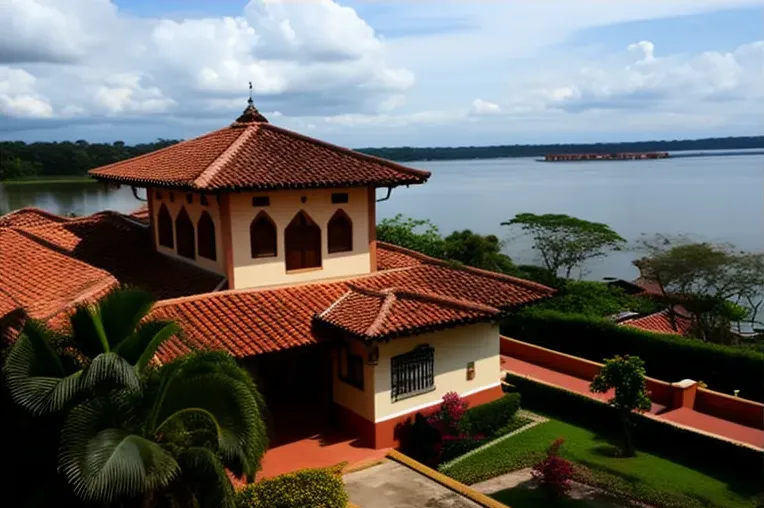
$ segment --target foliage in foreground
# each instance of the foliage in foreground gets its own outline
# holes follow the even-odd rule
[[[560,456],[574,463],[574,479],[604,489],[617,495],[638,500],[651,505],[669,508],[705,508],[712,506],[727,508],[754,508],[755,504],[752,497],[758,487],[756,481],[732,483],[736,479],[706,474],[653,454],[640,451],[635,457],[627,459],[612,456],[612,448],[606,437],[581,427],[552,419],[476,453],[441,471],[451,477],[464,483],[471,484],[509,472],[532,466],[545,458],[545,449],[549,442],[561,438],[565,439],[565,445],[560,452]]]
[[[643,359],[648,376],[672,382],[687,378],[705,382],[710,389],[730,394],[739,389],[741,397],[759,401],[764,400],[764,354],[737,347],[713,344],[674,335],[661,335],[615,324],[605,319],[547,310],[538,310],[530,308],[507,317],[501,328],[502,334],[513,338],[572,355],[602,363],[604,358],[622,354],[632,354]]]
[[[559,450],[564,442],[564,438],[558,438],[547,448],[546,457],[540,462],[534,465],[532,469],[532,475],[538,481],[540,486],[552,500],[556,500],[566,494],[571,488],[571,483],[574,473],[573,465],[570,462],[559,455]]]
[[[252,479],[267,445],[263,400],[248,374],[229,355],[219,352],[193,353],[156,368],[149,362],[159,345],[178,330],[173,323],[145,319],[155,300],[145,292],[121,289],[108,295],[95,306],[80,306],[71,317],[71,334],[60,335],[38,322],[28,321],[9,353],[3,370],[13,400],[34,415],[58,423],[46,430],[60,436],[57,465],[71,490],[82,500],[105,505],[130,504],[153,506],[167,498],[182,506],[215,507],[233,505],[233,491],[225,469]],[[40,463],[52,463],[57,449],[45,450]]]
[[[236,495],[236,508],[297,508],[310,507],[333,508],[345,508],[348,502],[348,498],[341,475],[341,471],[346,464],[342,463],[334,467],[321,469],[306,469],[259,481],[249,485],[238,491]]]
[[[602,282],[568,280],[563,283],[557,293],[551,298],[535,304],[533,308],[539,310],[552,310],[566,313],[577,314],[601,318],[627,311],[637,312],[647,314],[659,311],[663,306],[651,299],[638,296],[632,296],[625,293],[622,288],[612,286]]]

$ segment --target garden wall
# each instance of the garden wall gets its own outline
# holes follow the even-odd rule
[[[603,364],[526,343],[506,337],[501,337],[500,350],[501,354],[539,366],[589,381],[593,380]],[[751,401],[700,388],[696,393],[694,398],[685,399],[688,406],[694,410],[746,426],[764,429],[764,405]],[[653,402],[669,408],[679,407],[681,398],[677,398],[678,393],[682,388],[673,386],[667,382],[651,378],[646,378],[647,387]]]

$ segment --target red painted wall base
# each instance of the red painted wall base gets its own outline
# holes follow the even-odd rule
[[[396,447],[400,445],[401,432],[406,428],[408,424],[413,423],[416,414],[421,413],[426,416],[434,411],[439,407],[439,402],[421,410],[416,410],[409,413],[376,423],[370,421],[345,407],[335,404],[339,421],[342,427],[358,435],[361,445],[378,449]],[[500,385],[469,395],[465,397],[471,408],[500,398],[504,394]]]

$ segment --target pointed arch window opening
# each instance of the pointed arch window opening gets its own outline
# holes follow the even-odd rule
[[[250,225],[250,236],[251,258],[258,258],[277,257],[277,230],[274,222],[266,212],[260,211]]]
[[[175,223],[177,246],[177,254],[188,259],[196,259],[196,251],[195,230],[194,226],[184,206],[182,207],[176,218]]]
[[[173,221],[169,212],[165,204],[163,202],[159,209],[157,216],[158,241],[159,245],[170,249],[174,249],[174,240]]]
[[[207,211],[204,211],[201,215],[197,224],[197,249],[199,256],[213,261],[217,261],[216,252],[216,242],[215,225],[213,219]]]
[[[289,271],[313,268],[319,268],[322,266],[321,251],[321,229],[310,217],[306,212],[300,211],[294,217],[285,230],[285,254],[286,270]]]
[[[331,218],[328,224],[327,230],[328,238],[328,253],[332,253],[349,252],[353,250],[353,239],[352,222],[349,216],[342,209],[338,209]]]

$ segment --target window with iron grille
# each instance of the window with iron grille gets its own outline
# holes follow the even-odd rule
[[[396,356],[391,359],[391,390],[392,400],[395,401],[431,391],[435,389],[434,376],[434,348],[423,344],[411,352]]]

